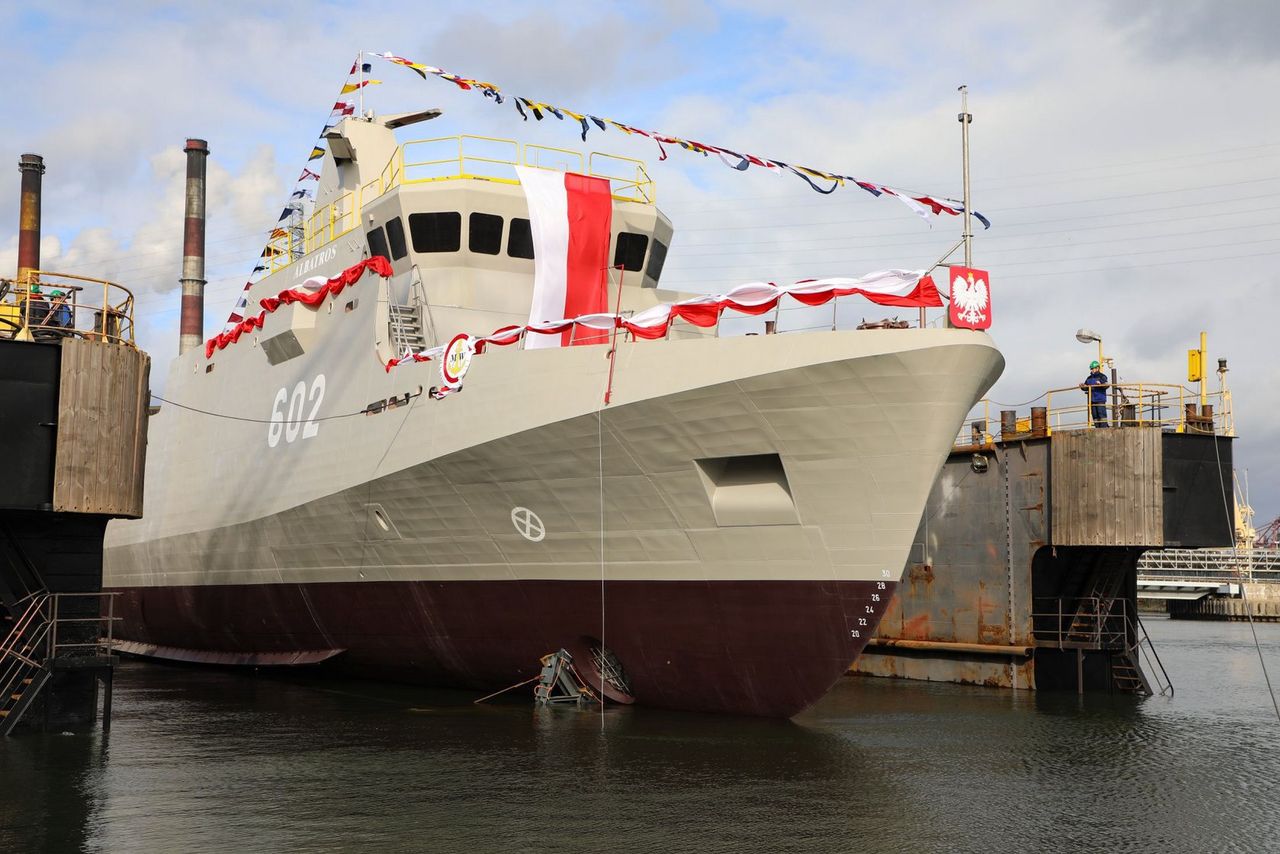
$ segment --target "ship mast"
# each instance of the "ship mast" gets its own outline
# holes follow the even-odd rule
[[[959,89],[962,103],[958,119],[962,126],[962,161],[963,183],[963,238],[965,263],[966,267],[972,267],[972,238],[970,186],[969,139],[969,126],[972,121],[972,117],[967,108],[967,85],[961,85]]]

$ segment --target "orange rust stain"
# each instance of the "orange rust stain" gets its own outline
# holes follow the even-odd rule
[[[929,638],[929,629],[930,615],[926,612],[903,622],[902,626],[901,635],[901,639],[918,640],[924,640]]]

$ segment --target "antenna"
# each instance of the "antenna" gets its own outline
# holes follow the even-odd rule
[[[359,83],[358,94],[359,106],[358,115],[364,117],[363,98],[364,89],[363,82],[363,50],[359,50],[356,65],[358,76],[358,85]]]
[[[969,126],[972,121],[972,117],[967,108],[967,85],[962,85],[957,89],[961,94],[961,111],[957,119],[962,125],[962,160],[963,182],[963,237],[965,261],[965,267],[972,267],[972,227],[971,223]]]

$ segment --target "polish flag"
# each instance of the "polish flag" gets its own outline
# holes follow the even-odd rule
[[[602,314],[608,311],[608,275],[612,204],[610,185],[607,179],[524,166],[517,166],[518,177],[527,197],[535,259],[534,286],[529,325],[553,322],[588,314]],[[566,346],[573,344],[604,343],[608,333],[573,334],[571,330],[558,335],[533,335],[526,339],[526,349]]]

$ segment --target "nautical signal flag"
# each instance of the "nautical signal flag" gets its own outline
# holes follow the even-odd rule
[[[297,181],[308,180],[319,180],[320,175],[304,167],[302,172]]]
[[[355,107],[354,102],[346,101],[336,101],[330,114],[337,114],[343,116],[349,116],[353,114]]]
[[[347,94],[371,85],[377,85],[383,81],[370,79],[346,84],[341,88],[341,94]]]
[[[317,146],[312,149],[307,161],[309,162],[324,156],[325,150],[324,148]]]
[[[954,327],[980,330],[990,328],[992,319],[988,271],[960,266],[953,266],[949,268],[950,286],[949,318]]]

